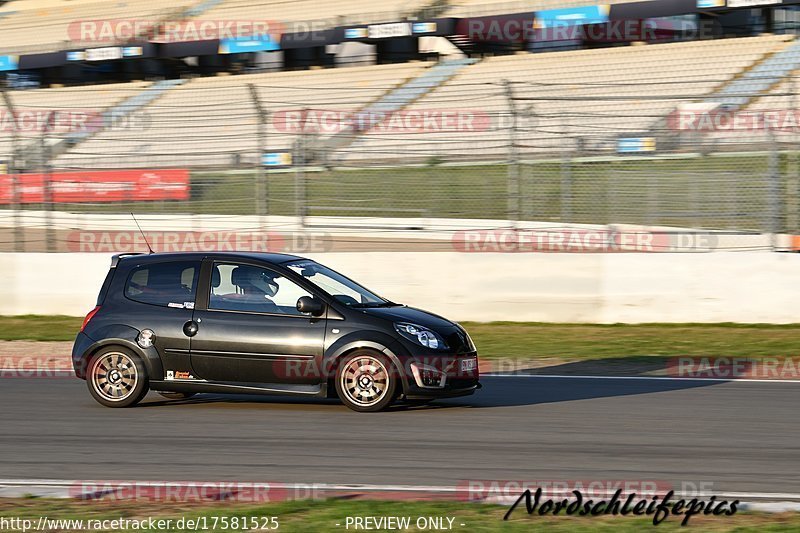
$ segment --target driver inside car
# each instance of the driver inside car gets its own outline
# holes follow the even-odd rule
[[[226,300],[235,300],[235,304],[242,310],[266,312],[279,312],[278,306],[270,298],[278,292],[279,286],[275,280],[278,274],[273,275],[269,272],[261,268],[244,265],[239,265],[231,271],[231,283],[237,287],[237,293],[233,295],[226,295]]]

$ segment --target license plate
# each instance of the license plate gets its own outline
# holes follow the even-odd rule
[[[461,360],[460,365],[460,370],[463,372],[467,372],[475,370],[477,367],[477,358],[470,358]]]

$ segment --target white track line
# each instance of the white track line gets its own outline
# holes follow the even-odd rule
[[[800,379],[775,379],[743,378],[714,378],[692,377],[652,376],[627,376],[587,375],[570,375],[536,374],[506,373],[499,374],[487,373],[480,376],[483,377],[494,377],[509,378],[514,377],[537,378],[574,379],[620,380],[644,380],[667,381],[701,381],[724,382],[744,382],[767,383],[800,383]]]
[[[364,492],[392,492],[458,494],[469,493],[469,488],[458,486],[444,486],[373,484],[286,483],[248,481],[244,482],[218,481],[192,481],[188,480],[176,481],[130,480],[126,482],[95,480],[57,480],[35,479],[0,479],[0,489],[24,488],[29,490],[33,488],[48,489],[69,489],[74,487],[97,488],[134,485],[145,486],[149,485],[160,486],[215,485],[223,486],[232,485],[262,485],[288,489],[304,489],[313,488],[320,491],[339,492],[345,491]],[[775,501],[786,502],[791,501],[800,502],[800,493],[754,492],[687,493],[675,492],[674,499],[716,496],[722,498],[743,500]],[[565,491],[543,488],[543,494],[563,496]],[[593,495],[600,497],[611,497],[615,491],[592,491]],[[517,496],[499,496],[515,501]],[[475,491],[482,492],[479,486]],[[63,493],[69,495],[68,491]]]

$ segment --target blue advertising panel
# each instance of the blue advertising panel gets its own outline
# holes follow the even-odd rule
[[[594,6],[589,6],[569,8],[561,8],[534,12],[535,22],[534,26],[537,28],[548,28],[556,26],[605,23],[609,21],[610,5],[596,5]]]
[[[279,151],[275,152],[269,152],[262,155],[262,165],[267,167],[280,168],[290,167],[292,164],[292,153],[288,151]]]
[[[122,48],[123,57],[138,57],[144,55],[143,47],[139,46],[128,46]]]
[[[656,140],[652,137],[630,137],[626,138],[617,138],[617,153],[643,153],[654,152],[656,148]]]
[[[280,43],[268,35],[261,35],[261,36],[249,38],[245,37],[220,39],[218,53],[223,54],[229,54],[255,52],[262,51],[275,51],[280,49]]]
[[[4,55],[0,55],[0,71],[10,71],[17,70],[18,66],[18,56]]]
[[[355,27],[353,28],[346,28],[344,33],[345,39],[360,39],[368,37],[368,31],[367,27]]]
[[[437,30],[437,22],[419,22],[412,25],[412,31],[414,34],[435,33]]]
[[[726,0],[697,0],[697,8],[702,9],[712,8],[725,7],[726,5]]]

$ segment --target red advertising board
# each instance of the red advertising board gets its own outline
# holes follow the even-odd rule
[[[145,169],[136,170],[57,172],[50,174],[50,187],[53,203],[60,203],[142,201],[173,200],[188,200],[190,185],[189,173],[187,169],[156,170]],[[45,185],[46,179],[44,174],[17,174],[18,201],[23,204],[32,203],[42,203],[45,199]],[[13,202],[12,179],[10,175],[0,174],[0,204],[9,204]]]

